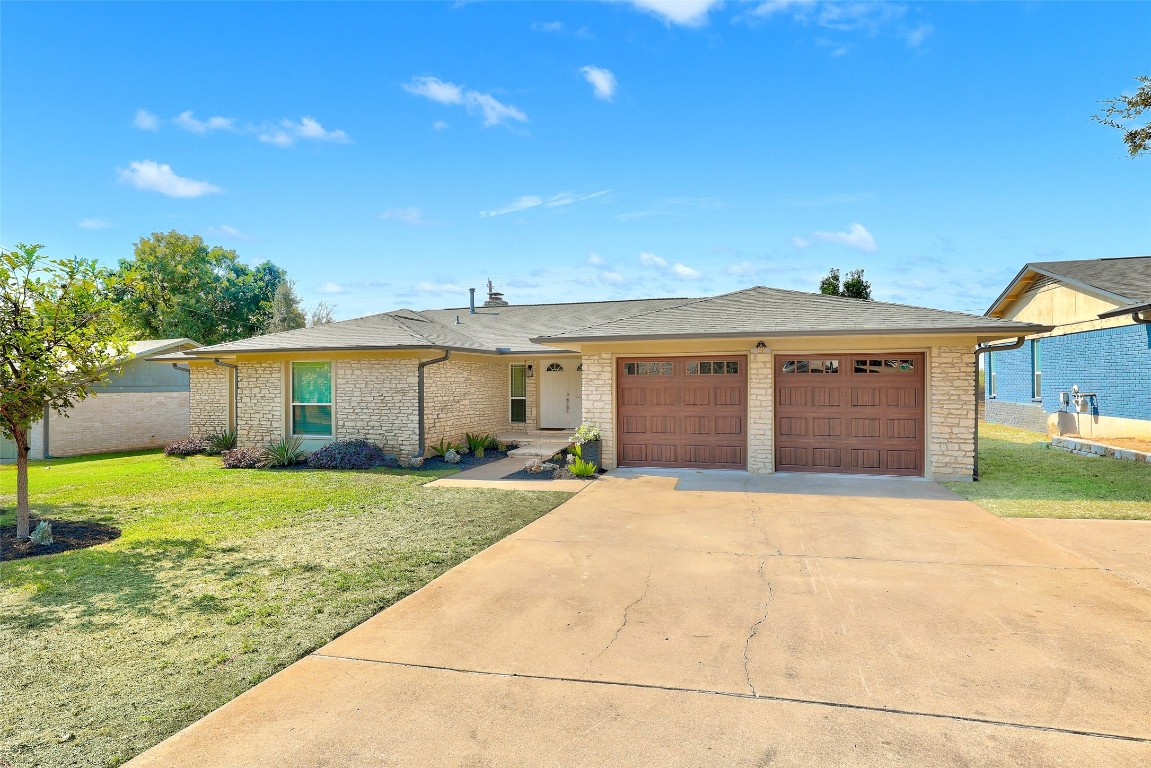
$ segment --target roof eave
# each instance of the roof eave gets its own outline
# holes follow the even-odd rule
[[[1130,303],[1132,299],[1097,287],[1052,271],[1028,264],[1015,277],[985,313],[989,316],[998,316],[994,314],[1018,282],[1028,271],[1057,280],[1062,283],[1101,300],[1119,303]]]
[[[533,343],[546,345],[550,342],[592,342],[737,338],[764,338],[845,336],[849,337],[883,335],[972,335],[981,336],[996,335],[1000,337],[1041,334],[1052,331],[1055,327],[1026,323],[1022,323],[1009,327],[995,327],[979,326],[948,328],[916,328],[832,330],[809,330],[663,334],[636,334],[620,335],[541,337],[530,339]]]
[[[1097,315],[1101,319],[1108,319],[1125,315],[1132,315],[1144,312],[1151,311],[1151,302],[1139,304],[1133,304],[1121,307]]]
[[[284,347],[225,349],[212,349],[190,350],[184,354],[196,359],[210,360],[216,357],[253,354],[290,354],[367,351],[430,351],[449,350],[455,352],[495,355],[501,354],[497,350],[449,345],[427,344],[425,345],[364,345],[309,347]]]

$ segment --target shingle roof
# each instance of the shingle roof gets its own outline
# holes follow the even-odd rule
[[[1044,326],[941,310],[778,289],[759,286],[718,296],[699,299],[594,326],[566,331],[538,340],[555,342],[603,339],[749,336],[791,336],[953,333],[998,334],[1006,335],[1041,333],[1051,329]]]
[[[1070,286],[1079,288],[1113,301],[1120,305],[1134,305],[1151,303],[1151,256],[1139,256],[1101,259],[1036,262],[1026,264],[988,309],[988,314],[997,314],[1024,291],[1031,282],[1041,276],[1050,277]],[[1025,280],[1026,284],[1020,285]]]

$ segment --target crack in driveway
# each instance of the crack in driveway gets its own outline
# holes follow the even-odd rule
[[[758,633],[760,626],[767,621],[770,611],[769,607],[774,598],[773,590],[769,580],[767,584],[768,592],[768,599],[764,606],[764,612],[762,617],[752,625],[743,647],[743,667],[745,679],[752,696],[758,697],[756,689],[751,677],[749,652],[751,641]],[[760,577],[765,579],[766,559],[761,559],[758,571]]]
[[[624,609],[623,618],[621,623],[612,638],[604,649],[589,661],[589,665],[604,655],[613,645],[629,622],[630,611],[647,597],[650,589],[651,578],[654,565],[650,563],[642,594],[638,597]]]

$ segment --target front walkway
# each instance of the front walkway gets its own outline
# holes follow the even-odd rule
[[[495,545],[131,762],[131,766],[793,766],[1062,765],[1129,766],[1151,764],[1151,642],[1151,592],[975,507],[933,483],[869,478],[778,477],[755,493],[675,490],[680,478],[633,473],[599,480],[556,510]]]

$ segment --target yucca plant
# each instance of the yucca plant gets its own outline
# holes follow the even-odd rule
[[[474,435],[468,432],[465,437],[468,448],[477,458],[484,458],[486,448],[495,447],[497,441],[490,434],[480,435]]]
[[[439,442],[428,447],[434,455],[442,457],[450,450],[456,451],[458,454],[463,445],[449,441],[442,437]]]
[[[266,456],[263,467],[286,467],[300,462],[303,458],[302,439],[298,437],[286,437],[269,443],[265,450]]]
[[[220,455],[226,450],[231,450],[237,447],[237,433],[232,430],[227,430],[209,435],[204,439],[207,446],[205,452],[209,455]]]

